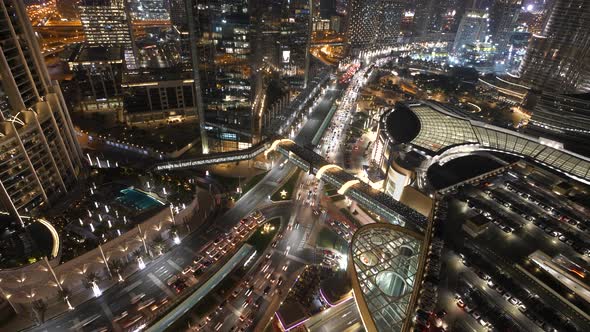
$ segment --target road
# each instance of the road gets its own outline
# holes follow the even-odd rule
[[[288,163],[283,168],[275,167],[253,188],[249,191],[226,213],[216,218],[211,218],[199,229],[187,236],[182,243],[152,262],[144,269],[130,276],[125,282],[116,285],[105,291],[100,297],[92,299],[77,306],[75,310],[63,314],[30,330],[35,331],[58,331],[67,330],[75,326],[78,331],[91,331],[102,326],[113,326],[111,322],[115,316],[131,307],[131,298],[140,294],[145,294],[145,298],[152,298],[157,299],[166,296],[174,296],[166,286],[165,281],[191,263],[193,258],[197,255],[193,248],[199,248],[220,234],[228,231],[244,217],[253,211],[273,193],[279,183],[287,177],[295,166]],[[309,118],[294,140],[301,145],[310,143],[339,93],[339,90],[328,90],[311,114]],[[84,324],[89,319],[93,321],[82,328],[80,323]]]
[[[305,324],[306,328],[311,332],[321,332],[344,331],[363,331],[364,329],[354,299],[349,299],[347,301],[326,310],[310,318]]]

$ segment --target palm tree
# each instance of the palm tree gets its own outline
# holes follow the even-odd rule
[[[122,270],[125,268],[125,264],[122,260],[118,259],[116,259],[109,262],[109,267],[112,272],[112,273],[117,275],[120,282],[124,280],[123,279],[121,275]]]
[[[89,289],[100,280],[100,279],[97,273],[95,272],[87,272],[84,276],[84,278],[83,283],[85,287]]]
[[[151,245],[154,250],[160,254],[158,255],[162,255],[166,244],[165,240],[163,239],[161,235],[157,235],[156,237],[152,239],[152,243]]]
[[[44,322],[44,316],[45,312],[47,309],[47,305],[43,300],[39,299],[32,302],[32,307],[35,321],[40,325]]]

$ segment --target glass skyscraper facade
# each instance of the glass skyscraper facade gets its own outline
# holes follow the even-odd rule
[[[534,89],[558,93],[590,92],[590,2],[586,0],[555,0],[542,35],[533,35],[519,72],[522,82]]]

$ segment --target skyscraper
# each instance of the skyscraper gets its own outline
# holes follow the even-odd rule
[[[521,8],[522,2],[521,0],[497,0],[492,7],[490,15],[490,32],[493,43],[497,45],[497,50],[502,51],[506,51],[508,48],[511,35],[515,29]]]
[[[82,0],[79,7],[81,20],[86,39],[86,44],[92,46],[101,46],[105,47],[120,46],[124,48],[125,52],[125,60],[128,68],[135,68],[137,65],[137,52],[132,33],[130,17],[127,12],[125,0]]]
[[[487,12],[479,10],[468,10],[464,15],[460,22],[455,38],[453,49],[454,52],[458,52],[464,45],[472,44],[485,41],[488,31],[489,16]]]
[[[82,171],[82,157],[60,88],[56,82],[51,81],[24,6],[21,0],[5,0],[0,8],[0,98],[0,208],[10,213],[16,218],[30,213],[43,206],[48,206],[56,202],[63,194],[72,189]]]
[[[376,33],[380,2],[379,0],[349,0],[348,7],[348,19],[346,29],[346,36],[353,54],[358,53],[357,51],[368,47],[372,44]]]
[[[165,0],[130,0],[129,3],[131,7],[131,12],[134,19],[139,20],[169,20],[170,16],[165,4]]]
[[[376,46],[383,45],[381,46],[386,46],[396,42],[400,36],[402,21],[404,13],[408,6],[408,2],[404,0],[381,0],[378,21],[378,27],[376,33],[375,39]]]
[[[253,79],[255,63],[252,50],[254,30],[249,9],[249,0],[233,0],[229,1],[212,0],[204,4],[194,0],[187,0],[186,23],[179,23],[177,27],[181,33],[182,43],[182,54],[192,70],[194,83],[196,108],[198,113],[203,153],[229,151],[250,147],[252,140],[252,102],[255,97]]]
[[[404,12],[408,5],[407,1],[403,0],[351,0],[349,3],[349,14],[346,34],[353,53],[354,55],[359,50],[376,47],[385,47],[396,42],[400,35],[401,28]]]
[[[586,0],[555,0],[546,25],[542,35],[534,35],[529,44],[526,56],[524,58],[519,72],[522,82],[535,89],[559,93],[590,92],[590,2]]]
[[[312,11],[309,0],[291,0],[283,2],[279,40],[279,52],[280,58],[279,65],[281,69],[283,78],[293,87],[300,88],[305,85],[310,60],[309,55],[309,50],[311,31],[311,23]]]

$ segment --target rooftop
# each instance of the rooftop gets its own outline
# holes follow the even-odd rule
[[[399,226],[388,224],[369,224],[359,229],[353,237],[351,244],[350,261],[349,265],[352,270],[353,285],[354,295],[366,329],[380,331],[402,331],[407,325],[411,316],[410,311],[419,267],[422,248],[422,238],[416,234]]]

